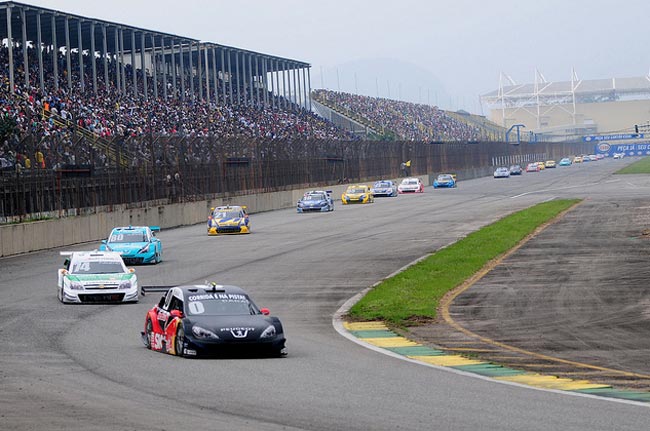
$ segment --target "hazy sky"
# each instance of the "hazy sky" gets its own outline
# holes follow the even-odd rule
[[[436,104],[446,109],[463,109],[480,113],[478,95],[497,89],[500,72],[505,72],[518,83],[533,82],[536,67],[550,81],[570,80],[572,66],[581,79],[639,76],[647,75],[650,70],[650,27],[647,23],[650,16],[650,1],[645,0],[469,0],[431,1],[337,0],[314,1],[300,0],[195,1],[143,0],[23,0],[22,2],[82,15],[305,61],[312,64],[312,88],[327,88],[376,96],[396,98],[417,102]]]

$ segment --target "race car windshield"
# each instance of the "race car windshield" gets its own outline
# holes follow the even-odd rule
[[[451,176],[449,175],[441,175],[439,176],[438,177],[438,181],[446,181],[451,180]]]
[[[100,274],[123,273],[124,271],[122,264],[116,261],[78,261],[73,263],[70,270],[71,274]]]
[[[357,194],[361,193],[365,193],[365,189],[361,188],[353,188],[348,190],[348,193]]]
[[[409,185],[413,185],[417,184],[417,181],[415,180],[406,180],[401,184]]]
[[[218,211],[220,212],[215,212],[213,216],[215,218],[221,219],[226,218],[240,218],[241,216],[240,212],[236,211]]]
[[[218,299],[198,301],[191,301],[187,304],[188,314],[193,315],[224,316],[229,315],[250,315],[259,314],[259,310],[245,297],[241,299]]]
[[[109,239],[109,242],[114,243],[123,243],[142,242],[147,242],[146,235],[144,232],[137,232],[129,233],[119,232],[121,233],[112,234]]]
[[[324,197],[321,195],[309,195],[305,197],[304,200],[309,201],[319,201],[324,200]]]
[[[391,184],[387,182],[378,182],[374,184],[375,189],[376,188],[387,188],[391,186]]]

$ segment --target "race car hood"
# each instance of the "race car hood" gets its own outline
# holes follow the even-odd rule
[[[242,315],[240,316],[190,316],[190,322],[192,327],[197,326],[210,331],[217,335],[221,340],[228,341],[249,341],[258,340],[263,331],[273,324],[273,318],[265,315]]]
[[[301,200],[300,202],[299,200],[299,205],[308,206],[319,206],[326,205],[328,201],[324,200]]]
[[[110,250],[117,252],[130,253],[136,252],[140,250],[148,244],[148,242],[134,242],[132,243],[109,243]]]
[[[213,223],[219,226],[237,226],[241,225],[245,223],[245,219],[243,218],[224,218],[222,219],[212,219]]]
[[[355,199],[357,199],[367,194],[366,192],[362,193],[344,193],[345,196],[348,197]]]
[[[386,187],[378,187],[380,188],[375,188],[371,189],[372,192],[379,193],[384,193],[391,192],[392,190],[392,188]]]
[[[99,274],[77,275],[67,275],[67,278],[71,281],[79,282],[83,283],[85,282],[108,281],[112,281],[116,282],[131,279],[136,274],[128,273],[116,273],[114,274]]]

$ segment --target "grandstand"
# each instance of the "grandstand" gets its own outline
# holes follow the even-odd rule
[[[182,153],[188,146],[163,147],[157,143],[161,137],[229,139],[235,137],[273,139],[353,139],[352,135],[339,129],[311,112],[309,63],[130,26],[12,2],[0,2],[0,10],[5,12],[6,19],[0,19],[0,96],[3,114],[0,118],[0,157],[3,167],[30,168],[37,153],[43,167],[82,163],[97,166],[163,164],[181,160],[206,162],[214,149],[199,149],[191,154]],[[149,141],[145,146],[142,137]]]
[[[650,117],[650,75],[638,77],[581,80],[573,70],[569,81],[548,82],[540,72],[536,71],[534,83],[518,84],[506,74],[501,75],[498,89],[481,96],[481,104],[490,110],[489,119],[507,129],[516,123],[526,125],[526,130],[534,133],[538,139],[553,140],[575,139],[582,136],[614,132],[633,132],[635,124],[647,124]]]
[[[503,141],[506,130],[482,117],[464,112],[451,112],[441,110],[434,106],[359,95],[322,89],[312,91],[312,99],[319,112],[342,127],[347,127],[355,133],[365,134],[372,139],[417,141],[430,142],[449,142],[485,140],[490,141]]]

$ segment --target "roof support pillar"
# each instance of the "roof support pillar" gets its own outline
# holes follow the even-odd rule
[[[40,10],[36,15],[37,25],[37,47],[38,45],[37,51],[38,55],[39,75],[39,86],[42,91],[44,91],[44,80],[43,57],[42,32],[41,14]]]
[[[177,100],[178,98],[177,87],[177,72],[176,68],[175,47],[175,41],[173,38],[171,41],[171,53],[172,75],[172,81],[173,99]]]
[[[217,63],[217,59],[216,61],[217,54],[216,47],[213,46],[211,52],[212,50],[212,66],[213,78],[214,96],[215,104],[219,104],[219,93],[218,80]]]
[[[136,46],[136,42],[135,31],[131,28],[131,43],[130,47],[131,53],[131,70],[132,76],[133,94],[136,98],[138,95],[137,79],[136,60],[136,52],[135,54]]]
[[[52,50],[52,60],[53,68],[54,82],[55,90],[59,89],[58,59],[58,48],[56,26],[56,15],[53,14],[51,18],[51,24]],[[11,68],[10,70],[10,76],[11,74]]]
[[[179,46],[180,56],[179,60],[180,66],[179,71],[180,75],[181,93],[181,100],[185,100],[185,80],[184,61],[184,57],[182,41]]]
[[[140,32],[141,45],[140,48],[140,68],[142,76],[143,92],[145,102],[148,101],[148,85],[146,64],[145,42],[145,32]],[[152,65],[154,64],[152,61]],[[153,53],[153,46],[152,51]]]
[[[78,39],[77,37],[78,49],[78,59],[79,77],[80,87],[82,94],[85,90],[85,81],[83,63],[83,54],[82,37],[81,20],[77,18],[77,31]]]
[[[70,93],[72,90],[71,64],[70,42],[69,31],[69,18],[67,15],[64,22],[65,24],[65,33],[66,63],[67,83],[68,87],[67,88]]]
[[[25,87],[29,88],[30,84],[29,77],[29,65],[27,43],[27,25],[26,20],[25,11],[24,7],[20,9],[20,13],[22,30],[22,43],[23,63],[24,75]]]
[[[109,57],[107,46],[107,28],[105,24],[102,24],[102,52],[104,72],[104,78],[105,90],[108,92],[110,88],[110,82],[108,64],[108,55]]]
[[[97,81],[96,58],[95,56],[96,52],[95,29],[95,22],[91,20],[90,29],[90,40],[91,46],[90,51],[90,55],[89,55],[91,63],[92,73],[93,91],[94,95],[97,95]]]
[[[153,95],[154,99],[158,99],[158,70],[157,51],[155,43],[155,36],[152,34],[150,34],[150,39],[152,48],[151,49],[151,60],[153,80]],[[164,49],[163,52],[164,55]]]

